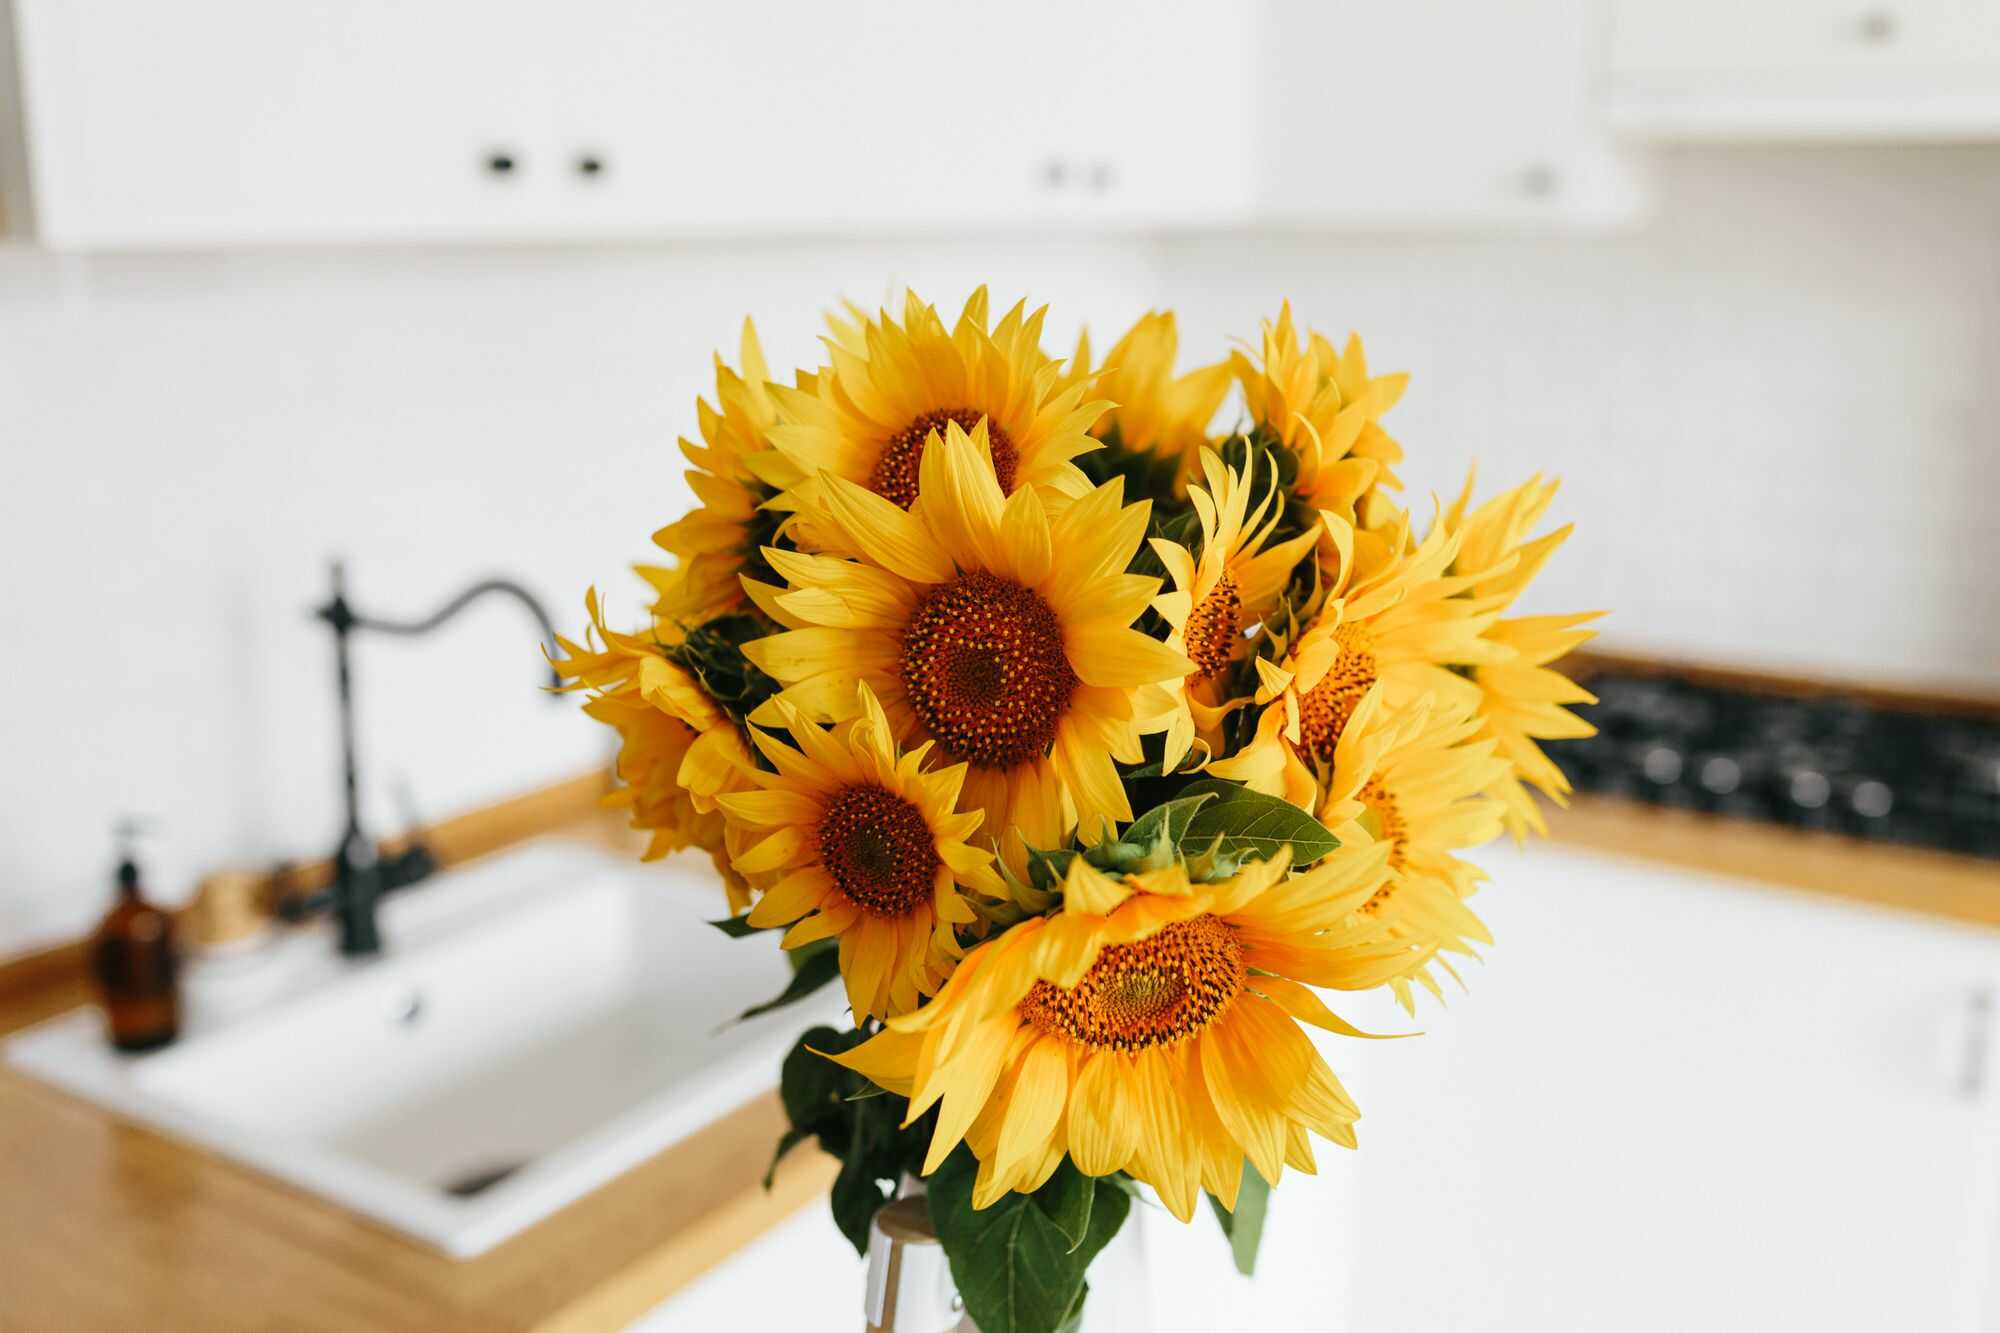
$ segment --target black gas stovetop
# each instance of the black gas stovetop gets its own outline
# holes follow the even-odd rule
[[[1799,696],[1718,686],[1670,677],[1604,672],[1585,681],[1600,702],[1575,709],[1600,729],[1593,738],[1546,743],[1546,749],[1580,791],[1620,796],[1663,805],[2000,859],[2000,722],[1876,707],[1845,696]]]

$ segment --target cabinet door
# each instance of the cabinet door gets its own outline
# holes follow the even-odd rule
[[[1273,92],[1287,108],[1274,137],[1280,157],[1266,188],[1267,206],[1280,216],[1422,228],[1475,222],[1528,223],[1623,218],[1637,207],[1636,186],[1621,163],[1591,136],[1585,112],[1586,12],[1579,0],[1503,0],[1471,6],[1454,0],[1294,0],[1276,6],[1272,57],[1287,74]]]
[[[1231,0],[1096,0],[1084,5],[1031,0],[1028,25],[1044,35],[1042,56],[1027,67],[1039,109],[1034,121],[1035,193],[1028,202],[1031,213],[1048,219],[1163,229],[1244,223],[1252,220],[1265,117],[1255,87],[1266,6]]]
[[[1360,1152],[1342,1155],[1356,1203],[1349,1278],[1357,1305],[1347,1326],[1383,1333],[1437,1329],[1812,1330],[1974,1330],[1980,1323],[2000,1187],[1991,1031],[2000,946],[1993,934],[1541,846],[1489,856],[1494,882],[1477,900],[1498,941],[1489,962],[1466,970],[1470,994],[1420,1010],[1421,1040],[1331,1047],[1363,1112]],[[1410,1029],[1391,1006],[1365,1015],[1378,1032]]]
[[[38,234],[54,246],[155,246],[507,235],[534,230],[548,203],[541,179],[547,144],[539,68],[527,37],[525,0],[431,0],[416,6],[385,0],[178,0],[15,0]]]
[[[543,23],[556,134],[571,157],[598,154],[604,167],[592,181],[573,180],[566,203],[568,227],[579,232],[684,232],[797,231],[925,225],[947,209],[971,210],[978,163],[963,104],[978,100],[984,81],[966,74],[936,16],[913,0],[870,0],[852,5],[675,7],[642,0],[578,0],[546,13]],[[958,33],[976,53],[979,32]]]
[[[1880,0],[1879,4],[1845,0],[1789,0],[1785,3],[1743,3],[1739,0],[1617,0],[1612,24],[1612,64],[1617,72],[1705,76],[1756,74],[1780,86],[1784,81],[1844,80],[1855,74],[1913,72],[1987,63],[1992,59],[1983,39],[1992,0]]]
[[[1782,4],[1745,4],[1722,0],[1620,0],[1611,11],[1605,89],[1606,118],[1622,136],[1660,140],[1878,140],[1989,137],[2000,131],[2000,5],[1993,0],[1883,0],[1879,3],[1849,3],[1845,0],[1795,0]]]
[[[981,230],[1021,224],[1122,221],[1161,226],[1238,215],[1248,201],[1231,179],[1245,171],[1248,105],[1232,91],[1244,83],[1253,27],[1246,12],[1222,0],[1109,0],[1084,6],[1037,0],[1005,6],[941,6],[917,0],[858,0],[842,5],[677,7],[632,0],[576,0],[543,22],[557,132],[571,161],[598,160],[591,179],[571,181],[569,224],[583,231]]]

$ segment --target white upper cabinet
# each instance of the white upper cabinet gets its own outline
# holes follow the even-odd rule
[[[269,3],[258,0],[14,0],[37,234],[48,244],[80,247],[337,241],[507,235],[535,226],[548,209],[537,180],[551,149],[539,67],[519,7],[471,0],[353,0]]]
[[[805,5],[672,5],[639,0],[405,0],[14,0],[36,235],[52,247],[99,247],[814,231],[981,230],[1027,225],[1174,226],[1245,220],[1251,199],[1253,11],[1226,0],[1105,0],[1081,6],[1046,0],[973,7],[895,0]]]
[[[1169,226],[1241,216],[1247,204],[1246,101],[1251,25],[1229,0],[1105,0],[1085,6],[1034,0],[1003,6],[954,7],[914,0],[854,0],[761,12],[737,5],[679,9],[642,0],[573,0],[542,19],[554,132],[572,159],[597,162],[590,189],[575,195],[567,220],[575,232],[988,229],[1073,223]],[[1224,89],[1214,106],[1201,95]]]
[[[1585,222],[1629,217],[1640,201],[1635,178],[1596,136],[1586,113],[1588,33],[1583,0],[1295,0],[1282,6],[1271,35],[1274,78],[1267,93],[1283,100],[1283,149],[1266,190],[1270,212],[1302,221],[1333,219],[1408,227]]]
[[[773,5],[671,4],[650,0],[174,0],[12,0],[33,234],[52,248],[95,248],[562,239],[620,236],[1186,228],[1278,224],[1546,222],[1617,214],[1629,199],[1619,172],[1583,126],[1581,0],[1253,0],[1027,0],[980,6],[885,0]]]
[[[1605,37],[1607,110],[1613,126],[1626,135],[1653,138],[1823,139],[1988,138],[2000,133],[2000,2],[1981,0],[1614,0]]]
[[[1194,227],[1255,221],[1254,190],[1269,146],[1264,137],[1268,68],[1262,65],[1267,5],[1236,0],[1032,0],[992,7],[1030,28],[1029,67],[1046,68],[1063,89],[1055,116],[1042,121],[1039,178],[1042,208],[1085,222],[1133,222],[1157,219]]]

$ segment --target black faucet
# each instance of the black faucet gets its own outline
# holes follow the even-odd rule
[[[375,911],[382,895],[425,879],[437,869],[434,857],[420,841],[389,857],[361,829],[349,637],[357,628],[400,636],[419,636],[438,628],[486,593],[503,593],[519,601],[533,618],[551,652],[556,641],[552,622],[539,601],[521,585],[505,578],[489,578],[472,584],[426,618],[402,621],[357,614],[346,599],[342,563],[332,565],[332,598],[313,613],[333,630],[335,642],[345,817],[340,841],[333,855],[331,884],[319,893],[286,900],[280,910],[287,919],[298,920],[320,910],[329,910],[338,923],[340,952],[349,956],[373,955],[382,949]],[[552,684],[561,685],[560,675],[551,668]]]

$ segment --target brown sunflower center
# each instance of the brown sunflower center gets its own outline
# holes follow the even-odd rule
[[[974,571],[932,589],[918,604],[904,633],[901,675],[917,717],[952,757],[986,767],[1010,767],[1045,755],[1078,682],[1065,653],[1060,625],[1053,611],[1034,591],[984,571]]]
[[[1377,678],[1377,664],[1370,637],[1364,628],[1352,624],[1339,626],[1334,633],[1339,655],[1325,676],[1300,699],[1301,743],[1311,756],[1323,762],[1332,761],[1338,741],[1356,707]]]
[[[877,785],[855,785],[842,790],[826,804],[817,832],[822,862],[841,891],[861,910],[879,917],[900,917],[930,899],[940,860],[930,826],[917,806]]]
[[[1362,786],[1357,796],[1365,808],[1360,820],[1377,839],[1390,845],[1388,861],[1391,871],[1402,872],[1407,862],[1409,827],[1394,797],[1378,779],[1371,779]],[[1373,894],[1360,910],[1371,915],[1380,911],[1393,895],[1396,878],[1392,878]]]
[[[1194,1035],[1220,1016],[1243,989],[1246,973],[1241,947],[1229,925],[1210,914],[1167,925],[1142,941],[1105,947],[1077,985],[1066,990],[1039,980],[1019,1006],[1024,1019],[1042,1031],[1085,1046],[1129,1051],[1176,1043]]]
[[[917,497],[921,460],[928,436],[934,431],[942,434],[949,423],[956,423],[969,434],[983,417],[988,420],[988,437],[995,473],[1003,494],[1012,494],[1019,457],[1013,443],[1004,430],[983,413],[969,408],[939,409],[920,415],[887,442],[871,473],[867,487],[907,510]]]
[[[1205,681],[1220,675],[1229,664],[1233,650],[1240,638],[1240,619],[1242,600],[1233,576],[1225,572],[1220,580],[1191,612],[1187,621],[1185,635],[1187,655],[1195,665],[1194,682]]]

